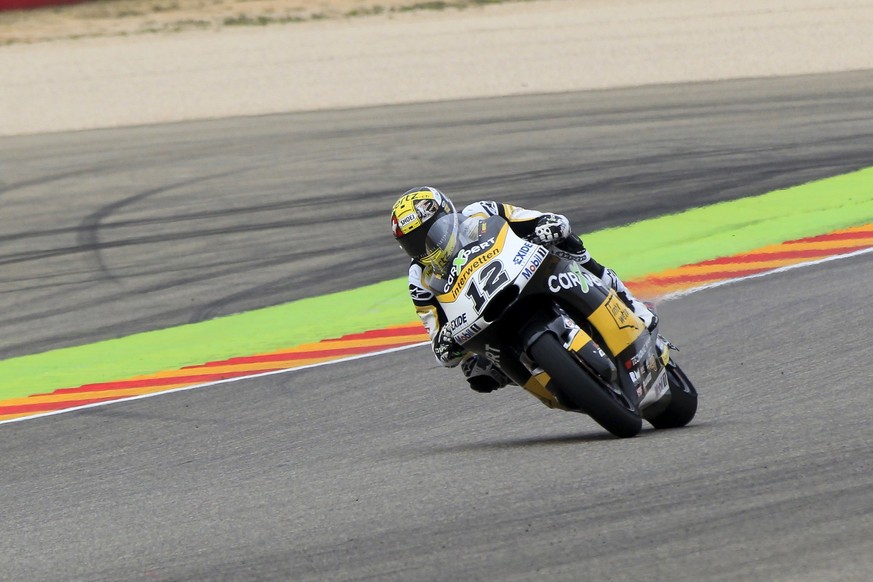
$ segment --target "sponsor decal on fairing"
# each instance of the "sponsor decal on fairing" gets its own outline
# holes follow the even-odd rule
[[[521,275],[524,279],[529,280],[537,270],[548,255],[548,251],[544,247],[539,247],[536,251],[530,258],[527,264],[522,271]]]
[[[461,330],[457,333],[453,334],[453,336],[458,343],[464,343],[470,340],[476,335],[482,331],[481,327],[474,322],[465,329]]]
[[[457,282],[449,293],[453,299],[456,299],[468,280],[473,274],[478,269],[500,254],[500,249],[496,248],[474,258],[470,263],[469,262],[457,278]]]
[[[485,347],[485,357],[489,360],[495,365],[499,367],[501,359],[501,351],[499,347],[486,344]]]
[[[493,246],[495,242],[495,236],[470,247],[469,249],[462,249],[458,254],[453,261],[453,266],[459,270],[466,264],[467,260],[470,256],[480,252]]]
[[[669,390],[669,381],[667,375],[666,370],[662,370],[660,375],[655,382],[652,389],[655,390],[656,398],[660,398],[662,396]]]
[[[631,317],[631,313],[628,309],[615,294],[610,294],[606,302],[606,306],[607,312],[611,315],[619,329],[636,328],[633,320]]]
[[[449,322],[450,330],[453,332],[459,328],[464,324],[467,323],[467,315],[468,314],[464,313]]]
[[[521,265],[524,263],[524,259],[528,254],[533,247],[533,243],[525,242],[516,254],[512,261],[516,265]]]
[[[550,291],[554,293],[558,293],[562,290],[568,290],[574,288],[579,288],[586,292],[588,289],[588,285],[583,276],[582,279],[573,272],[568,272],[555,275],[551,275],[547,280],[547,285]]]

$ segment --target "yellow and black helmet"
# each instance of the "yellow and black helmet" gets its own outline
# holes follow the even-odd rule
[[[425,242],[427,233],[431,226],[441,217],[456,212],[452,203],[439,189],[431,187],[412,188],[402,195],[393,206],[391,217],[391,225],[394,237],[403,249],[411,258],[428,262]]]

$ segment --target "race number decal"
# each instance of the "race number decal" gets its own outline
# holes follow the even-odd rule
[[[492,294],[498,291],[503,285],[510,280],[501,261],[497,260],[491,263],[481,270],[476,278],[470,282],[466,295],[473,301],[475,310],[480,312]]]

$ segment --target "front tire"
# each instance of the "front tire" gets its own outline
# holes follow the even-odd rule
[[[556,396],[560,402],[569,408],[582,411],[590,416],[600,425],[615,436],[625,438],[634,436],[640,432],[642,425],[641,418],[636,410],[630,410],[604,387],[590,376],[564,347],[556,337],[550,333],[544,333],[534,341],[530,348],[530,354],[533,359],[551,378],[552,389],[556,391]]]

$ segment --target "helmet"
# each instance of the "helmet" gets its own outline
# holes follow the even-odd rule
[[[391,224],[394,237],[406,253],[412,258],[432,265],[426,245],[426,238],[429,229],[438,219],[449,214],[455,214],[455,209],[450,199],[437,189],[430,187],[412,188],[402,195],[393,206],[391,217]]]

